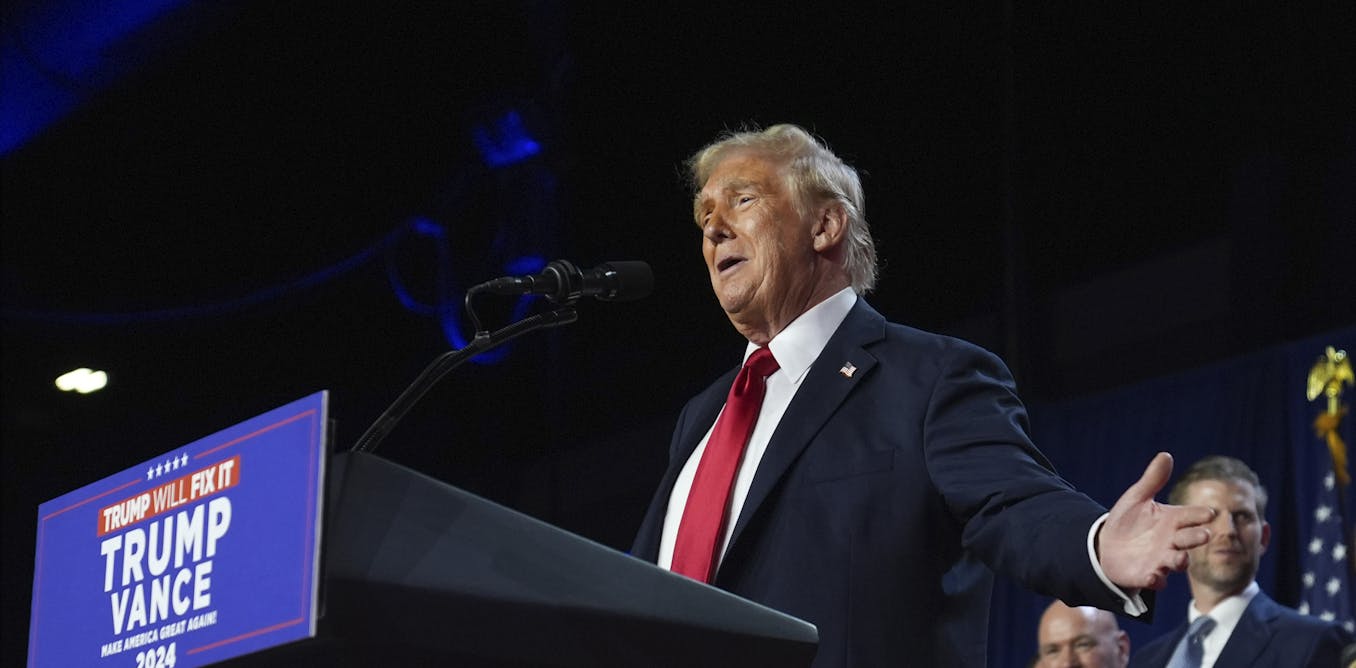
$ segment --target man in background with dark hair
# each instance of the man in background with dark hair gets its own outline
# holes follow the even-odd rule
[[[1146,668],[1192,668],[1264,666],[1337,666],[1344,645],[1352,640],[1350,634],[1336,624],[1306,616],[1276,603],[1260,590],[1255,580],[1260,559],[1269,544],[1271,528],[1265,519],[1267,494],[1256,473],[1240,460],[1225,456],[1210,456],[1197,462],[1173,485],[1168,502],[1207,506],[1218,511],[1210,526],[1211,541],[1189,551],[1188,579],[1193,597],[1186,620],[1172,632],[1149,643],[1132,658],[1131,666]]]

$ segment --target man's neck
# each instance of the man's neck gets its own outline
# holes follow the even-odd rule
[[[787,304],[784,308],[774,310],[759,315],[762,317],[747,320],[734,313],[726,313],[736,330],[748,340],[759,346],[766,346],[768,342],[798,318],[833,295],[850,286],[845,276],[838,279],[825,281],[818,284],[812,292]]]
[[[1217,606],[1226,599],[1241,594],[1252,580],[1240,586],[1224,590],[1206,585],[1199,585],[1194,581],[1190,582],[1193,598],[1193,606],[1203,614],[1208,614]]]

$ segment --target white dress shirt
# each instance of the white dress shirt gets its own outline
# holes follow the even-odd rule
[[[816,305],[793,321],[767,344],[781,368],[767,378],[764,400],[755,425],[737,469],[733,488],[731,492],[729,514],[717,554],[717,567],[724,554],[755,474],[772,435],[812,364],[817,358],[856,302],[858,297],[851,288],[846,288]],[[670,569],[679,526],[698,466],[714,427],[714,422],[680,472],[671,493],[663,528],[657,564],[662,568]],[[749,342],[744,357],[745,361],[759,347]]]
[[[1254,580],[1240,593],[1225,599],[1216,605],[1209,613],[1203,613],[1196,608],[1194,598],[1188,607],[1188,624],[1207,614],[1217,623],[1212,631],[1202,639],[1202,657],[1201,668],[1213,668],[1221,652],[1250,602],[1261,590]]]

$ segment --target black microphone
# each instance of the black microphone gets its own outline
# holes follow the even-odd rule
[[[582,271],[574,264],[565,260],[551,261],[539,274],[498,278],[473,287],[470,292],[488,292],[496,294],[516,295],[531,294],[543,295],[553,303],[570,303],[587,296],[606,301],[627,301],[639,299],[649,295],[653,287],[653,273],[648,263],[641,261],[617,261],[604,263],[587,271]]]

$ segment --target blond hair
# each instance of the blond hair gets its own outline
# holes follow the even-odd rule
[[[686,163],[691,180],[694,194],[699,193],[718,164],[735,151],[751,150],[783,162],[787,167],[788,177],[802,214],[817,202],[832,200],[843,204],[847,215],[847,231],[843,267],[855,292],[864,294],[874,288],[878,272],[875,246],[864,213],[864,196],[857,171],[839,158],[821,141],[799,126],[788,124],[778,124],[761,131],[754,129],[728,131],[693,155]]]

